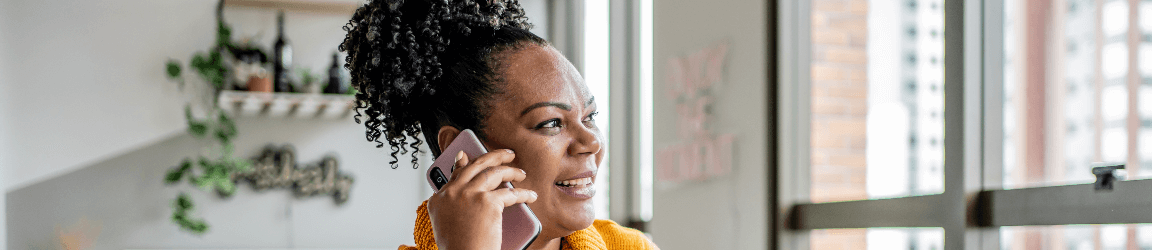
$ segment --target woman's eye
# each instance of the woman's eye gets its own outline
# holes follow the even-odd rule
[[[541,123],[536,126],[537,129],[550,128],[557,128],[561,127],[561,123],[560,119],[551,119]]]
[[[592,112],[584,118],[584,122],[593,122],[597,119],[594,118],[600,113],[598,112]]]

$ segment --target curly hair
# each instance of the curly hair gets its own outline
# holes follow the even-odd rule
[[[347,54],[344,67],[350,71],[352,86],[356,91],[356,122],[365,124],[367,140],[382,148],[386,142],[390,146],[392,159],[389,163],[393,169],[397,168],[398,154],[411,153],[412,168],[418,168],[417,155],[423,142],[418,138],[421,133],[435,157],[440,154],[436,137],[441,126],[451,126],[461,129],[473,129],[480,138],[484,138],[483,124],[490,97],[501,92],[496,84],[503,81],[499,73],[503,52],[520,49],[529,44],[548,45],[546,41],[528,31],[531,26],[517,0],[372,0],[357,10],[344,29],[348,34],[339,49]]]

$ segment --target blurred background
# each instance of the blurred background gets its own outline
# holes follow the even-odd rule
[[[962,1],[928,0],[520,0],[537,34],[548,40],[578,68],[598,101],[609,152],[597,176],[596,216],[644,231],[663,249],[1152,249],[1152,179],[1152,130],[1152,0],[1058,0]],[[345,36],[344,25],[364,0],[90,0],[0,0],[0,211],[0,248],[17,249],[390,249],[410,243],[416,207],[432,193],[423,176],[431,155],[424,153],[414,170],[406,153],[392,166],[390,150],[364,140],[364,127],[354,121],[348,76],[337,48]],[[1119,180],[1105,189],[1100,180]]]

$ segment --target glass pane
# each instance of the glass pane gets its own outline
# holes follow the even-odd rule
[[[1129,176],[1140,178],[1152,177],[1152,171],[1141,171],[1152,165],[1152,60],[1152,8],[1152,1],[1106,0],[1027,0],[1023,1],[1004,1],[1003,116],[1003,181],[1005,189],[1039,186],[1089,183],[1094,180],[1089,167],[1094,163],[1127,163]]]
[[[811,250],[864,250],[868,249],[875,250],[899,250],[903,249],[914,250],[938,250],[943,249],[943,235],[944,231],[940,228],[863,228],[861,229],[836,229],[814,230],[809,234],[810,246]]]
[[[608,63],[609,41],[608,37],[609,33],[608,0],[585,0],[584,5],[584,65],[583,65],[585,81],[590,91],[596,98],[598,115],[596,119],[596,125],[606,139],[611,131],[609,125],[611,106],[609,95],[609,70]],[[610,179],[609,159],[610,155],[606,154],[597,172],[595,187],[599,194],[592,197],[597,219],[609,219],[610,200],[608,196]]]
[[[1131,250],[1152,249],[1152,225],[1145,224],[1127,225],[1117,224],[1113,225],[1070,225],[1015,227],[1001,227],[1001,248],[1007,250],[1045,249],[1058,250],[1087,250],[1091,249],[1114,250]]]
[[[811,22],[811,194],[812,203],[908,196],[943,192],[943,45],[943,9],[941,0],[813,0]]]

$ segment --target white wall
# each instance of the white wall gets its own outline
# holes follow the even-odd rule
[[[704,181],[691,181],[669,186],[657,183],[654,195],[654,210],[650,230],[655,242],[663,249],[766,249],[768,232],[767,186],[771,184],[767,179],[767,140],[766,79],[765,6],[763,1],[727,0],[702,1],[684,0],[654,1],[653,43],[654,49],[654,146],[656,150],[678,143],[676,106],[666,96],[666,61],[671,57],[680,56],[706,48],[717,42],[729,42],[723,83],[714,89],[713,116],[710,121],[712,133],[732,133],[735,137],[733,167],[730,173]]]
[[[1,181],[7,191],[34,183],[158,140],[183,130],[182,100],[176,85],[165,80],[163,63],[170,57],[186,60],[191,53],[208,47],[213,37],[213,1],[117,1],[13,0],[5,2],[9,12],[0,17],[5,33],[3,42],[10,50],[3,58],[5,69],[10,75],[6,78],[12,112],[4,117],[9,118],[10,145],[21,145],[5,152],[10,156]]]
[[[8,52],[8,46],[6,45],[7,37],[6,27],[4,18],[0,18],[0,215],[5,214],[5,196],[4,187],[6,187],[7,179],[5,178],[6,170],[9,165],[9,155],[10,129],[8,129],[10,92],[8,89],[9,81],[7,81],[8,74],[5,65]],[[6,220],[5,216],[0,216],[0,249],[7,245],[6,240]],[[0,1],[0,17],[8,16],[9,9],[7,6],[7,1]]]
[[[172,137],[138,150],[106,160],[67,174],[9,192],[7,196],[7,227],[21,229],[9,231],[8,249],[54,249],[57,228],[67,229],[83,219],[100,228],[92,249],[278,248],[360,248],[393,249],[400,244],[412,244],[412,231],[416,208],[426,197],[427,184],[423,180],[423,168],[415,170],[403,165],[398,169],[389,169],[387,151],[363,140],[363,126],[346,119],[324,120],[269,118],[239,118],[238,125],[237,155],[242,156],[257,156],[266,144],[292,144],[296,146],[298,164],[315,164],[326,154],[336,154],[341,170],[356,178],[349,199],[344,205],[336,205],[330,196],[296,199],[289,190],[275,189],[256,192],[246,183],[239,186],[238,192],[228,199],[196,189],[185,182],[171,186],[163,184],[164,173],[183,158],[200,152],[204,143],[185,135]],[[179,192],[189,193],[197,205],[193,215],[207,220],[212,225],[207,234],[198,236],[182,231],[171,221],[171,202]]]
[[[531,30],[533,33],[547,40],[549,39],[549,28],[548,11],[549,9],[548,0],[520,0],[521,6],[524,10],[528,18],[530,23],[534,24],[534,26]]]

